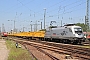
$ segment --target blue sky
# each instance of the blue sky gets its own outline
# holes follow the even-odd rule
[[[63,24],[70,23],[84,23],[84,17],[86,14],[86,0],[3,0],[1,1],[0,2],[0,26],[1,28],[3,23],[4,24],[5,30],[8,31],[9,31],[14,28],[14,19],[15,21],[15,26],[17,29],[22,31],[22,28],[25,27],[25,31],[29,31],[30,29],[30,24],[35,24],[36,24],[36,20],[38,25],[41,21],[42,22],[44,26],[43,19],[44,21],[44,12],[45,10],[43,9],[46,9],[46,19],[45,17],[46,24],[46,28],[50,25],[50,21],[55,21],[58,23],[54,24],[60,26],[61,21],[62,19]],[[38,26],[37,27],[38,31],[40,28],[40,26],[39,24]],[[33,32],[34,30],[34,25],[33,26]],[[90,11],[90,8],[89,9]],[[90,19],[90,16],[89,17]],[[8,21],[9,20],[11,21]]]

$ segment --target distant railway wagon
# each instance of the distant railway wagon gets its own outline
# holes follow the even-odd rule
[[[85,39],[88,38],[86,39],[90,40],[90,32],[83,32],[84,34]]]
[[[3,37],[7,37],[7,33],[6,32],[2,32],[1,35]]]
[[[80,43],[85,41],[85,39],[83,31],[81,27],[79,26],[73,25],[75,24],[68,24],[66,25],[61,27],[57,27],[51,28],[46,29],[46,31],[42,31],[30,32],[21,32],[16,34],[12,34],[17,37],[24,37],[32,39],[33,38],[38,38],[42,40],[55,40],[53,41],[57,40],[61,42],[75,43]],[[9,36],[10,36],[10,35],[9,34]]]

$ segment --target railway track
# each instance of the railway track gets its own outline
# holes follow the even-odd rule
[[[59,59],[48,53],[41,49],[36,46],[37,49],[47,55],[53,60],[59,60]]]
[[[41,48],[31,44],[25,43],[18,42],[20,43],[26,47],[26,49],[27,47],[29,51],[29,47],[30,46],[31,46],[35,47],[37,50],[43,53],[49,57],[52,59],[50,60],[59,60],[59,59],[48,53],[41,49]],[[36,57],[31,53],[34,57],[36,60],[40,60]],[[28,45],[29,45],[29,46],[28,46]]]
[[[59,59],[49,54],[42,50],[43,49],[45,49],[56,52],[56,53],[61,54],[61,53],[64,54],[68,54],[72,56],[78,57],[78,59],[83,60],[90,60],[90,49],[86,48],[84,48],[76,46],[71,45],[59,44],[50,43],[46,42],[42,42],[38,41],[37,42],[35,45],[35,43],[31,43],[29,42],[27,43],[27,41],[23,41],[23,42],[20,40],[17,41],[22,44],[27,44],[32,46],[35,47],[40,51],[44,52],[45,53],[53,59],[51,60],[57,60]],[[36,44],[39,43],[42,43],[40,44]],[[32,42],[36,42],[36,41],[34,41]]]
[[[62,50],[68,52],[70,52],[65,54],[70,54],[70,55],[78,57],[85,60],[90,60],[90,48],[84,48],[72,45],[66,44],[57,44],[49,43],[45,43],[50,46],[59,47],[58,51],[59,50]],[[38,43],[43,43],[39,41],[38,41]]]
[[[60,53],[64,54],[68,54],[72,56],[78,57],[84,60],[86,59],[89,60],[90,59],[90,55],[88,53],[90,52],[87,53],[83,53],[86,51],[81,52],[83,51],[81,50],[78,51],[77,49],[73,50],[72,49],[68,49],[68,47],[66,48],[67,47],[63,48],[59,48],[51,46],[44,46],[35,44],[31,44],[32,46],[45,49],[50,50],[56,52],[60,54]],[[64,52],[61,52],[62,51]]]
[[[60,59],[58,59],[58,58],[46,52],[42,49],[40,47],[37,47],[37,46],[40,46],[37,44],[37,46],[34,45],[35,44],[27,43],[27,42],[23,42],[23,41],[16,41],[16,42],[18,42],[23,45],[29,50],[29,46],[32,46],[35,47],[37,50],[45,54],[46,55],[51,58],[51,60],[60,60]],[[36,60],[40,60],[31,53]],[[30,45],[28,46],[28,45]],[[15,41],[15,40],[14,40]]]

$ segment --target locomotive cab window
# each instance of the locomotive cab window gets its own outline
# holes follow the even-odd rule
[[[81,28],[74,28],[75,33],[79,34],[82,33],[83,33]]]

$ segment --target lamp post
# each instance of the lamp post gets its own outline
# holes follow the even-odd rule
[[[41,23],[41,30],[42,28],[42,21]]]
[[[13,31],[15,32],[15,20],[7,20],[9,21],[13,21],[14,23],[14,27]]]
[[[32,31],[32,24],[30,24],[31,28],[31,33]]]
[[[30,21],[31,31],[32,33],[32,25],[31,22],[33,21]]]
[[[46,12],[46,8],[44,8],[45,12],[44,10],[44,30],[45,28],[45,22]]]
[[[35,23],[36,27],[36,32],[37,30],[38,25],[41,25],[37,23],[41,21],[37,21],[36,19],[36,25]]]
[[[42,29],[42,21],[41,22],[41,31]],[[42,20],[43,20],[44,19],[39,19]]]
[[[24,33],[24,28],[26,27],[23,27],[23,31]]]
[[[15,19],[14,21],[14,33],[15,31]]]

